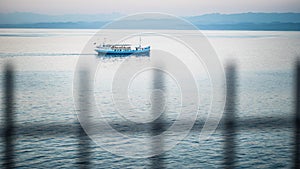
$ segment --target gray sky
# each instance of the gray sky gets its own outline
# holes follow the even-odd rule
[[[0,12],[4,13],[13,12],[30,12],[46,14],[88,14],[109,13],[113,13],[115,12],[123,14],[129,14],[143,12],[162,12],[182,16],[186,16],[217,12],[222,13],[258,12],[300,12],[300,0],[47,0],[0,0]]]

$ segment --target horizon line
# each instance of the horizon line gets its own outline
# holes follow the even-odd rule
[[[123,16],[131,15],[134,14],[138,14],[136,13],[130,13],[126,14],[118,12],[104,13],[76,13],[58,14],[53,14],[37,12],[29,12],[23,11],[25,12],[19,11],[15,11],[17,12],[0,12],[0,14],[14,14],[18,13],[31,14],[43,15],[54,16],[74,15],[110,15],[117,14]],[[199,16],[215,14],[226,15],[244,14],[300,14],[300,10],[299,12],[292,12],[294,11],[288,12],[280,12],[276,11],[272,12],[264,12],[260,11],[260,12],[249,11],[247,12],[237,12],[229,13],[215,12],[207,13],[192,15],[188,15],[182,16],[184,15],[180,15],[170,14],[173,15],[181,17],[188,17]],[[138,12],[141,13],[152,13],[152,12]],[[154,12],[153,13],[157,13],[158,12]]]

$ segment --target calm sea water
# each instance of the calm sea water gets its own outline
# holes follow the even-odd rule
[[[16,135],[15,160],[18,168],[44,168],[48,167],[57,168],[74,168],[78,159],[78,142],[76,125],[77,119],[74,106],[72,89],[75,66],[78,58],[89,39],[93,36],[96,30],[11,29],[0,29],[0,65],[1,69],[9,61],[14,64],[16,71]],[[238,86],[237,121],[240,121],[236,136],[237,148],[237,162],[238,168],[291,168],[292,163],[293,133],[291,118],[293,114],[293,97],[294,67],[295,61],[300,52],[300,32],[240,31],[203,31],[224,65],[229,60],[234,60],[238,68]],[[187,137],[164,155],[164,163],[167,168],[222,168],[223,156],[223,140],[221,126],[208,141],[199,142],[200,126],[196,125]],[[101,107],[105,117],[110,121],[117,124],[122,122],[122,116],[118,115],[112,108],[111,98],[108,81],[112,74],[108,73],[125,58],[113,58],[107,59],[99,58],[91,51],[88,55],[94,55],[97,61],[102,64],[103,76],[96,76],[96,84],[103,82],[104,87],[96,89],[95,97]],[[91,146],[91,168],[150,168],[151,160],[147,158],[132,158],[115,155],[105,150],[92,141]],[[129,94],[134,95],[132,102],[145,114],[141,118],[149,116],[149,91],[151,87],[151,74],[146,72],[140,76],[132,83]],[[176,119],[178,107],[178,88],[172,80],[167,78],[165,83],[168,87],[168,113],[165,117],[170,121]],[[205,113],[209,106],[209,82],[206,74],[204,76],[196,80],[204,84],[203,93],[202,108],[199,113],[198,120],[203,121]],[[193,38],[191,31],[167,31],[171,34]],[[150,61],[151,57],[133,58],[133,62],[139,65]],[[108,137],[112,148],[120,145],[120,140]],[[136,114],[128,112],[130,118],[135,118]],[[2,127],[4,125],[2,112],[0,118]],[[0,144],[0,150],[3,151],[3,140]],[[266,120],[272,121],[269,125],[265,124]],[[0,108],[3,113],[2,98]],[[3,88],[0,88],[0,94],[3,95]],[[3,80],[2,69],[0,75]],[[0,160],[4,159],[0,154]]]

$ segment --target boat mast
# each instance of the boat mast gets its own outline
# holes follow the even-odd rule
[[[141,48],[141,35],[139,38],[139,48]]]
[[[106,37],[105,39],[104,37],[103,46],[105,46],[106,41]]]

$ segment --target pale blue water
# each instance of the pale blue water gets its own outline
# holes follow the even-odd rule
[[[6,61],[13,61],[16,69],[16,117],[15,121],[17,125],[16,134],[15,160],[18,168],[74,168],[78,159],[78,142],[76,125],[77,119],[75,114],[72,91],[73,73],[77,58],[87,41],[96,30],[24,30],[20,29],[12,30],[1,29],[0,34],[0,64],[2,69]],[[293,132],[291,119],[293,112],[293,66],[296,57],[300,52],[300,32],[254,32],[232,31],[204,31],[224,64],[227,59],[235,59],[238,64],[238,88],[237,119],[239,126],[236,137],[237,147],[237,162],[238,168],[291,168],[292,164]],[[209,140],[199,143],[198,139],[200,131],[200,126],[196,125],[189,135],[176,146],[165,154],[164,159],[166,168],[222,168],[223,156],[223,140],[221,126]],[[152,160],[145,158],[137,159],[118,156],[104,150],[95,143],[91,143],[91,168],[149,168]],[[108,69],[119,61],[111,59],[103,61]],[[143,96],[143,88],[135,89]],[[168,119],[172,120],[174,112],[170,112]],[[137,59],[137,63],[144,62],[148,59]],[[3,113],[1,113],[0,118],[3,127]],[[273,121],[269,125],[265,124],[265,120]],[[1,140],[0,149],[3,150],[3,141]],[[112,116],[110,120],[120,122]],[[1,99],[1,112],[3,112],[3,104]],[[96,97],[110,97],[106,95],[102,96],[96,95]],[[203,117],[199,116],[199,121],[203,120]],[[120,144],[116,141],[110,144]],[[3,87],[0,92],[2,98]],[[3,80],[3,72],[0,76]],[[185,35],[189,36],[188,30]],[[0,162],[3,157],[1,153]],[[246,123],[248,120],[255,119]]]

